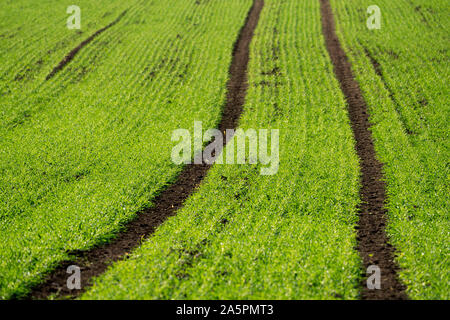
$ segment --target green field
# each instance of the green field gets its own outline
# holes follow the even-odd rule
[[[176,180],[183,167],[171,162],[172,132],[182,127],[192,132],[195,121],[202,121],[204,130],[218,126],[225,103],[233,47],[252,4],[253,0],[77,1],[82,11],[82,30],[68,30],[65,24],[67,3],[46,0],[35,3],[19,0],[3,3],[0,19],[0,299],[23,298],[72,253],[110,242],[143,209],[153,206],[156,197]],[[266,0],[251,44],[248,71],[248,89],[239,129],[279,129],[280,167],[275,175],[260,175],[261,164],[213,165],[195,192],[182,207],[124,260],[111,265],[80,298],[85,299],[360,299],[361,278],[366,274],[356,247],[361,170],[344,95],[336,78],[322,32],[320,2],[303,0]],[[375,3],[364,0],[345,1],[331,0],[340,41],[350,60],[369,111],[375,150],[383,165],[387,184],[388,236],[396,251],[400,279],[411,299],[450,299],[449,146],[450,116],[448,83],[450,79],[449,54],[450,6],[443,0],[376,1],[382,12],[381,30],[367,30],[367,7]],[[119,21],[89,43],[53,78],[45,80],[55,66],[78,44],[119,17]]]
[[[385,167],[387,182],[389,222],[388,232],[393,244],[398,250],[398,261],[402,269],[401,278],[408,288],[410,298],[433,299],[449,299],[450,262],[449,257],[450,230],[449,211],[450,204],[449,189],[450,176],[449,157],[450,114],[448,88],[450,78],[448,34],[450,23],[447,18],[450,12],[449,6],[442,1],[378,1],[377,5],[382,9],[382,27],[376,33],[366,29],[364,24],[357,24],[364,17],[359,8],[367,8],[372,2],[362,0],[354,1],[350,4],[333,0],[341,38],[346,47],[370,110],[376,150]],[[370,57],[378,62],[382,76],[377,74]]]
[[[47,46],[45,42],[37,42],[24,49],[20,44],[2,53],[1,60],[12,64],[3,77],[2,86],[12,86],[9,96],[3,97],[0,133],[0,297],[6,298],[26,293],[29,286],[37,282],[72,250],[85,249],[107,240],[135,215],[138,210],[151,204],[152,198],[174,178],[181,168],[172,163],[170,153],[172,147],[171,132],[178,127],[191,128],[195,120],[202,120],[205,126],[214,127],[218,120],[223,102],[232,47],[250,6],[251,1],[214,1],[199,6],[193,1],[179,1],[169,4],[162,1],[150,3],[143,1],[127,4],[129,10],[120,22],[97,38],[77,55],[76,59],[49,81],[44,79],[56,63],[80,41],[92,33],[88,31],[74,39],[66,34],[65,48],[59,49],[59,55],[52,55],[39,74],[14,81],[16,70],[11,68],[26,50],[32,55],[41,47]],[[35,37],[34,22],[18,9],[21,3],[15,2],[5,14],[23,22],[24,42]],[[115,12],[95,25],[106,25],[116,18],[124,8],[113,10],[92,0],[86,12],[97,12],[94,17]],[[39,4],[30,9],[30,15],[61,12],[66,19],[65,8],[49,7],[52,1],[47,5]],[[47,32],[51,32],[57,23],[64,25],[64,20],[60,19],[47,26]],[[28,57],[28,64],[33,65],[39,57]],[[66,28],[60,33],[70,34]],[[1,38],[7,43],[13,40]]]

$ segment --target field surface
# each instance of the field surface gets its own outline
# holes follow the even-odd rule
[[[194,120],[203,121],[204,127],[214,127],[218,121],[225,96],[228,66],[231,60],[231,50],[250,5],[251,1],[211,1],[198,5],[193,1],[127,2],[127,7],[111,9],[99,2],[89,2],[85,12],[97,12],[93,18],[114,12],[75,39],[67,39],[63,48],[50,57],[41,52],[49,61],[40,73],[15,80],[17,69],[5,67],[2,84],[10,93],[2,107],[0,125],[0,297],[5,298],[22,295],[30,285],[37,282],[60,261],[66,259],[71,251],[86,249],[107,240],[142,208],[151,205],[152,198],[174,178],[181,168],[171,162],[171,132],[178,128],[192,128]],[[2,37],[12,48],[2,52],[2,59],[13,65],[26,50],[28,64],[33,65],[39,61],[35,48],[52,47],[44,41],[29,44],[27,38],[36,39],[35,21],[16,8],[28,5],[23,1],[9,6],[5,14],[23,22],[20,28],[24,45]],[[117,18],[124,10],[128,11],[118,23],[100,35],[81,51],[70,64],[48,81],[44,79],[66,54],[94,32]],[[65,8],[55,7],[48,1],[33,6],[30,15],[47,16],[46,12],[65,14]],[[52,33],[56,23],[65,23],[60,19],[46,26],[46,32]],[[87,16],[85,23],[89,26],[90,20]]]
[[[327,55],[321,31],[320,2],[264,0],[265,4],[251,48],[249,71],[249,87],[244,112],[240,122],[240,128],[280,128],[280,168],[275,176],[261,176],[258,166],[246,165],[235,166],[217,165],[211,169],[206,180],[182,210],[161,227],[155,235],[125,261],[117,264],[99,280],[83,298],[144,299],[249,299],[354,298],[358,296],[359,255],[353,249],[356,243],[354,229],[357,219],[356,208],[358,201],[358,166],[344,100],[337,81],[333,76],[331,62]],[[300,34],[297,30],[309,30]]]
[[[361,21],[366,16],[360,11],[373,3],[361,0],[348,2],[331,1],[335,8],[341,39],[347,50],[370,110],[375,146],[386,173],[388,200],[387,206],[389,218],[388,233],[398,252],[397,260],[401,268],[400,275],[402,281],[406,284],[410,298],[433,299],[449,299],[450,241],[449,207],[450,203],[449,186],[450,169],[449,164],[449,150],[450,114],[448,88],[450,77],[448,35],[450,24],[447,18],[450,13],[450,7],[442,1],[407,0],[394,2],[386,1],[376,1],[382,12],[382,27],[377,32],[369,31]]]
[[[443,0],[377,0],[382,19],[379,31],[366,28],[368,0],[263,0],[78,1],[82,16],[80,31],[66,28],[66,3],[44,0],[34,3],[20,0],[4,2],[0,17],[0,299],[30,298],[65,298],[66,265],[77,263],[103,265],[84,280],[88,286],[67,296],[84,299],[366,299],[366,265],[384,263],[376,259],[386,253],[391,275],[403,288],[383,288],[380,298],[450,299],[449,147],[450,115],[448,86],[450,78],[449,55],[450,6]],[[262,164],[177,165],[171,159],[173,131],[181,128],[194,132],[194,121],[202,121],[203,131],[212,128],[279,129],[279,164],[274,175],[260,175]],[[362,240],[361,233],[369,232],[374,206],[370,193],[377,185],[381,192],[376,244],[372,234]],[[355,88],[367,124],[355,124],[353,110],[355,104],[345,87],[348,80]],[[361,149],[369,144],[379,171],[370,171]],[[330,49],[330,38],[347,58],[338,62]],[[117,242],[132,236],[131,242],[114,253]],[[340,63],[346,65],[351,75],[340,76]],[[236,146],[228,142],[222,154],[231,154]],[[85,258],[100,250],[95,262]],[[159,221],[152,226],[140,218]],[[324,7],[331,9],[329,18],[324,16]],[[330,34],[331,25],[335,31],[336,40]]]

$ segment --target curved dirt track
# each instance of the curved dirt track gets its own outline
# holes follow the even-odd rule
[[[42,284],[33,289],[29,297],[33,299],[45,299],[52,295],[68,298],[76,298],[89,287],[92,278],[98,276],[104,272],[110,264],[123,258],[134,248],[140,245],[141,241],[151,235],[159,225],[181,208],[184,202],[194,191],[206,175],[211,165],[205,163],[187,165],[178,177],[176,181],[158,196],[154,201],[155,206],[139,213],[137,218],[128,225],[126,231],[118,234],[116,239],[110,243],[87,251],[74,253],[75,259],[63,262],[52,272]],[[264,5],[264,0],[255,0],[244,25],[234,46],[232,62],[229,71],[230,76],[227,86],[227,99],[218,129],[223,132],[227,129],[235,129],[243,109],[247,88],[247,69],[249,58],[249,46],[259,19],[260,13]],[[66,283],[69,276],[66,271],[69,265],[75,265],[81,267],[81,290],[68,290]]]
[[[365,270],[372,265],[378,266],[381,271],[381,289],[368,289],[365,276],[362,285],[361,295],[363,299],[407,299],[405,288],[398,279],[398,268],[394,261],[395,250],[389,243],[385,230],[387,218],[385,206],[386,198],[385,184],[383,181],[382,164],[377,160],[372,138],[367,107],[358,84],[353,75],[350,62],[341,46],[335,31],[335,22],[329,0],[321,0],[322,27],[327,49],[334,66],[334,71],[347,101],[350,120],[356,143],[356,150],[360,160],[361,180],[362,186],[360,192],[362,202],[359,209],[359,221],[357,229],[358,250],[362,258]]]
[[[76,54],[84,47],[92,41],[99,35],[119,22],[122,18],[127,12],[129,10],[125,10],[112,22],[106,26],[98,30],[93,34],[83,41],[75,48],[68,53],[50,73],[46,76],[46,80],[48,80],[52,78],[55,74],[61,70],[71,61],[72,61]]]

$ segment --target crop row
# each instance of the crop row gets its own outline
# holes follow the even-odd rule
[[[42,85],[44,78],[57,63],[73,48],[97,30],[106,25],[132,4],[137,1],[124,3],[116,0],[110,1],[100,1],[81,0],[76,2],[81,9],[81,30],[67,30],[66,21],[69,16],[66,12],[67,3],[44,0],[37,3],[20,0],[10,4],[4,4],[0,13],[0,56],[1,60],[0,71],[0,103],[2,107],[0,111],[0,124],[1,128],[17,118],[17,114],[26,110],[23,105],[17,102],[22,100],[26,103],[25,97],[35,94]]]
[[[249,71],[249,89],[240,128],[280,129],[280,165],[277,175],[261,176],[259,165],[215,165],[197,191],[187,202],[184,208],[160,227],[154,235],[124,261],[114,264],[111,269],[98,279],[95,286],[83,297],[98,299],[240,299],[357,298],[360,264],[358,254],[354,249],[356,242],[354,229],[357,218],[358,190],[358,164],[344,99],[325,48],[321,30],[319,1],[266,0],[252,44]]]
[[[192,127],[195,120],[203,121],[205,127],[216,127],[223,105],[233,44],[252,1],[237,0],[204,2],[177,0],[152,2],[142,1],[130,3],[125,16],[115,25],[100,35],[78,53],[75,59],[48,81],[44,80],[47,74],[71,48],[47,65],[46,70],[30,81],[35,83],[27,94],[11,93],[7,99],[0,134],[0,298],[24,295],[30,286],[37,283],[59,262],[67,258],[72,251],[86,249],[108,240],[142,208],[151,206],[153,199],[182,169],[171,162],[171,134],[174,129]],[[92,1],[90,7],[101,16],[109,7]],[[37,14],[45,15],[49,6],[36,6]],[[116,15],[100,26],[102,27],[117,18],[124,8],[114,10]],[[34,38],[34,29],[24,20],[24,27]],[[65,24],[65,9],[60,12],[64,17],[59,22]],[[9,14],[20,14],[16,9]]]
[[[377,153],[384,166],[387,183],[389,221],[387,228],[392,244],[397,248],[397,261],[401,267],[400,278],[406,284],[410,298],[433,299],[449,299],[449,293],[449,214],[449,187],[450,168],[448,163],[449,155],[450,109],[448,105],[448,85],[450,78],[448,39],[450,9],[445,1],[435,0],[403,0],[394,2],[382,0],[376,2],[381,12],[381,30],[367,30],[365,22],[369,16],[365,11],[373,1],[362,0],[347,2],[333,0],[341,41],[346,48],[370,111],[374,140]]]
[[[202,121],[204,129],[217,127],[223,108],[233,45],[253,1],[239,0],[108,1],[78,0],[82,13],[82,31],[67,30],[65,5],[48,0],[34,4],[19,0],[0,13],[0,246],[0,298],[21,297],[73,251],[84,250],[108,241],[143,208],[151,206],[154,198],[175,179],[182,168],[170,160],[173,130],[183,128],[193,131],[194,121]],[[249,87],[240,129],[280,129],[280,163],[277,175],[260,176],[260,165],[214,165],[196,192],[176,215],[168,220],[141,246],[100,276],[83,298],[170,299],[246,299],[357,298],[362,270],[356,246],[357,209],[359,202],[359,165],[344,99],[321,35],[320,1],[266,0],[251,47]],[[342,45],[347,53],[369,109],[376,152],[384,165],[388,197],[388,234],[396,250],[401,280],[407,285],[410,298],[448,299],[449,157],[448,58],[448,5],[443,0],[377,0],[382,16],[381,30],[370,30],[366,27],[368,0],[342,1],[331,0]],[[99,29],[125,13],[121,20],[82,49],[72,61],[49,81],[44,79],[69,51]]]

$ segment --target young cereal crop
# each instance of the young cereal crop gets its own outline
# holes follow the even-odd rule
[[[33,104],[28,99],[39,92],[46,76],[69,51],[96,31],[111,22],[136,1],[101,1],[81,0],[76,3],[83,9],[81,29],[68,31],[66,24],[67,17],[66,13],[67,4],[60,1],[48,0],[42,0],[37,3],[23,0],[10,1],[14,4],[3,4],[0,13],[0,106],[0,128],[11,127],[18,125],[31,115]],[[23,104],[18,102],[23,100]]]
[[[450,299],[449,149],[450,110],[448,106],[450,6],[444,0],[151,0],[77,0],[75,4],[52,0],[4,0],[0,12],[0,299],[164,299],[168,300],[213,299],[273,299]],[[225,155],[222,163],[182,161],[175,136],[187,133],[189,149],[182,160],[198,160],[196,152],[219,144],[214,156]],[[70,7],[81,9],[81,27],[69,28]],[[258,135],[242,139],[248,144],[240,149],[238,133],[234,136],[226,130],[238,128]],[[196,132],[203,134],[217,128],[215,139],[198,141]],[[261,132],[269,133],[267,146],[262,145]],[[72,289],[69,279],[81,286]]]
[[[284,1],[266,0],[252,44],[249,67],[249,87],[243,116],[240,122],[240,128],[264,128],[280,130],[280,166],[277,174],[269,176],[260,175],[259,165],[215,165],[196,194],[188,200],[184,208],[160,227],[157,232],[127,259],[114,265],[82,298],[89,299],[289,299],[312,298],[316,299],[357,298],[360,264],[357,252],[353,249],[356,243],[354,229],[357,218],[356,209],[358,202],[358,163],[344,100],[327,55],[321,31],[319,2],[290,0]]]
[[[2,112],[0,135],[0,298],[20,297],[27,293],[29,287],[41,281],[44,275],[74,251],[86,249],[107,241],[143,208],[152,205],[152,199],[175,178],[181,167],[171,163],[171,131],[177,128],[192,126],[195,119],[203,121],[205,126],[214,127],[218,121],[225,96],[228,67],[230,63],[233,44],[252,1],[210,1],[200,4],[195,1],[177,0],[169,3],[164,1],[147,1],[127,2],[127,12],[117,24],[98,36],[80,51],[72,61],[47,82],[46,76],[72,48],[58,51],[60,59],[51,58],[39,75],[32,76],[26,96],[11,91]],[[97,2],[90,2],[90,11],[98,11],[94,16],[103,16],[112,9]],[[34,20],[23,20],[22,32],[34,35]],[[102,27],[110,23],[123,11],[115,9],[115,17],[103,20]],[[12,61],[10,67],[6,69],[6,80],[15,75]],[[47,11],[47,2],[36,7],[43,16]],[[9,59],[10,51],[3,52],[1,59]],[[43,41],[32,45],[42,47],[48,43]],[[12,6],[11,15],[21,13]],[[79,45],[75,39],[67,44]],[[19,43],[16,54],[21,52]],[[18,83],[13,91],[21,87]]]
[[[449,299],[449,273],[450,262],[448,257],[450,240],[449,207],[449,154],[450,110],[448,102],[448,87],[450,76],[448,38],[450,7],[443,1],[404,0],[395,2],[382,0],[376,2],[381,12],[381,30],[368,30],[363,22],[368,16],[365,11],[373,2],[362,0],[347,2],[333,0],[332,4],[335,8],[340,38],[348,53],[370,111],[376,150],[384,166],[387,182],[389,223],[387,229],[392,243],[397,249],[397,260],[401,268],[400,277],[407,287],[407,293],[413,299]]]

